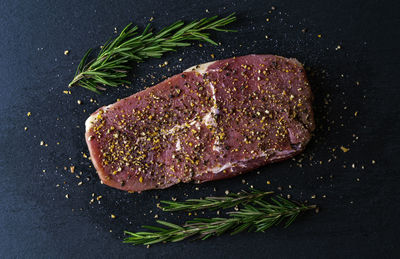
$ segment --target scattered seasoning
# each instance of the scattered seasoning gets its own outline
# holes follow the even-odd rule
[[[229,190],[225,190],[225,194],[228,195],[229,194]]]
[[[43,146],[44,145],[44,141],[40,141],[40,145]]]
[[[318,34],[317,37],[320,38],[323,36],[320,34]]]
[[[374,160],[373,159],[371,163],[374,164],[377,162]]]
[[[339,45],[334,49],[336,50],[340,50],[341,48],[341,46]]]
[[[77,100],[77,102],[80,106],[82,103],[82,101],[81,100]]]
[[[31,116],[31,112],[27,112],[27,116],[30,117]]]
[[[75,166],[70,166],[70,172],[73,173],[75,172]]]
[[[28,129],[28,127],[24,127],[24,130],[27,131]]]
[[[113,214],[111,214],[111,218],[114,219],[117,217]]]
[[[66,194],[65,197],[67,199],[69,199],[69,194]]]
[[[316,195],[312,195],[311,198],[311,199],[315,199],[316,197]]]
[[[215,56],[214,54],[210,54],[211,58],[213,58],[214,60]]]
[[[64,52],[64,56],[65,54],[66,56],[69,54],[69,50],[65,50]]]
[[[149,22],[150,20],[150,22],[154,20],[154,17],[150,17]]]
[[[97,139],[103,135],[111,141],[106,143],[102,152],[102,163],[110,167],[109,179],[115,180],[122,184],[120,177],[114,177],[118,172],[117,168],[126,168],[132,181],[146,182],[151,179],[160,180],[156,173],[162,173],[167,170],[174,172],[183,168],[173,167],[169,168],[155,160],[149,159],[151,152],[162,147],[159,143],[165,142],[162,131],[174,124],[173,118],[178,116],[175,112],[161,114],[151,108],[157,105],[164,96],[154,91],[147,96],[135,96],[136,100],[144,104],[142,108],[131,111],[121,111],[114,114],[116,118],[107,117],[119,124],[118,128],[131,131],[132,127],[129,122],[134,119],[146,122],[153,121],[157,127],[150,127],[135,134],[140,138],[140,142],[132,143],[129,138],[120,133],[120,130],[107,125],[108,121],[103,118],[107,111],[100,110],[97,115],[97,120],[93,128],[93,134],[88,138]],[[251,130],[244,132],[246,144],[256,144],[258,140],[265,138],[265,132],[272,120],[283,126],[274,127],[276,137],[283,138],[287,137],[284,117],[273,118],[278,115],[275,106],[270,106],[249,106],[247,111],[235,111],[227,116],[239,113],[243,116],[250,119],[250,123],[263,118],[264,127],[261,131]],[[182,164],[187,167],[185,171],[189,175],[193,173],[192,169],[200,163],[207,162],[201,157],[202,147],[197,145],[196,136],[200,134],[188,122],[193,116],[190,108],[184,111],[186,125],[182,130],[184,138],[179,141],[182,149],[192,146],[197,153],[190,157],[183,152],[177,152],[175,159],[188,162]],[[165,97],[172,94],[177,99],[186,94],[200,94],[208,91],[200,91],[201,87],[207,88],[207,83],[195,85],[192,80],[188,80],[191,84],[187,83],[181,87],[172,85]],[[242,64],[244,75],[254,73],[253,77],[257,78],[257,87],[266,84],[268,69],[248,64]],[[290,92],[282,94],[287,101],[292,103],[296,110],[300,108],[304,99],[292,97],[301,91],[301,87]],[[239,152],[234,148],[223,145],[223,141],[227,134],[222,128],[210,126],[210,130],[215,131],[215,135],[218,141],[222,141],[221,147],[228,152]],[[210,107],[214,104],[212,98],[200,98],[195,100],[189,100],[187,106],[202,105]],[[272,62],[271,68],[286,71],[290,71],[291,67],[283,65],[278,62]],[[248,157],[260,155],[252,150],[242,150]],[[247,89],[245,84],[241,90],[240,86],[231,88],[233,92]],[[275,104],[281,103],[280,94],[276,97],[272,97]],[[234,77],[234,70],[223,72],[228,77]],[[255,93],[249,97],[256,99],[261,98]],[[269,148],[268,144],[258,146],[263,149]],[[205,81],[209,80],[205,73],[202,77]],[[124,176],[124,180],[128,181],[129,177]],[[162,187],[162,179],[158,185]],[[159,171],[156,168],[166,168]],[[177,81],[186,81],[182,78]],[[223,119],[224,117],[214,116]],[[271,181],[267,181],[268,186]],[[282,190],[282,186],[277,188]],[[228,190],[224,193],[229,194]]]

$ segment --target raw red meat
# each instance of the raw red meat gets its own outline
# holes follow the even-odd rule
[[[269,163],[287,159],[301,152],[309,141],[315,126],[311,104],[312,94],[302,65],[295,59],[289,59],[272,55],[249,55],[207,63],[191,68],[156,85],[110,105],[99,109],[89,117],[86,123],[86,138],[92,161],[102,181],[109,186],[128,191],[138,192],[149,189],[166,188],[177,183],[193,181],[197,183],[231,177],[254,169]]]

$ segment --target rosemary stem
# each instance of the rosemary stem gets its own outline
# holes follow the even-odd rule
[[[190,199],[184,202],[168,202],[169,207],[175,210],[187,210],[188,206],[194,210],[204,208],[204,201],[207,205],[206,208],[223,208],[241,205],[241,208],[237,208],[233,211],[227,213],[227,217],[207,218],[196,218],[186,222],[181,226],[171,223],[159,220],[156,222],[165,227],[142,226],[153,232],[138,232],[134,233],[125,231],[128,236],[124,239],[124,243],[149,245],[162,242],[177,242],[192,237],[196,237],[203,240],[213,236],[217,236],[229,232],[233,235],[246,230],[257,232],[263,232],[269,228],[284,222],[285,227],[289,226],[296,219],[299,214],[309,210],[316,209],[316,205],[305,205],[289,201],[279,196],[272,198],[268,201],[262,198],[254,199],[254,195],[260,195],[266,192],[252,191],[251,193],[245,192],[237,194],[237,198],[243,198],[238,203],[232,202],[232,197],[210,197],[200,200]]]
[[[78,66],[75,76],[68,86],[78,85],[98,93],[106,88],[100,86],[116,86],[131,83],[125,79],[134,62],[141,62],[151,57],[159,58],[166,52],[174,51],[179,47],[189,46],[191,41],[204,41],[214,45],[219,45],[210,38],[209,31],[217,31],[232,32],[224,27],[236,20],[233,12],[232,14],[220,19],[216,16],[194,21],[186,25],[181,21],[174,23],[157,33],[151,32],[149,24],[140,34],[137,27],[133,27],[129,23],[115,39],[107,42],[100,50],[96,58],[89,61],[88,57],[91,52],[91,49],[85,54]]]
[[[73,79],[68,85],[69,89],[70,88],[76,85],[77,82],[83,78],[83,74],[81,73],[80,73],[76,75]]]

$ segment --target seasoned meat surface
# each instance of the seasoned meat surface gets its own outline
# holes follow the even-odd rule
[[[93,163],[102,181],[109,186],[128,191],[137,192],[150,189],[165,188],[180,182],[194,181],[198,183],[231,177],[254,169],[269,163],[287,159],[301,152],[309,141],[315,126],[311,104],[312,94],[302,65],[295,59],[289,59],[272,55],[250,55],[207,63],[191,68],[156,85],[110,105],[100,108],[86,120],[86,139]]]

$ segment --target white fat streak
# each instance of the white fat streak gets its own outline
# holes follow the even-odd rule
[[[179,138],[178,137],[176,144],[176,151],[180,151],[181,149],[181,143]]]
[[[186,128],[192,125],[196,125],[197,128],[200,128],[200,123],[195,120],[190,120],[189,123],[185,123],[177,125],[176,125],[170,129],[164,134],[167,135],[173,134],[181,129]]]
[[[234,163],[228,162],[224,164],[224,165],[211,168],[212,169],[208,169],[208,171],[210,171],[214,173],[215,174],[216,174],[224,170],[233,166],[234,165],[236,164]]]
[[[209,113],[206,114],[203,118],[204,123],[207,125],[211,125],[212,126],[217,127],[217,122],[215,118],[215,114],[216,116],[219,112],[218,105],[217,107],[216,93],[214,85],[210,82],[209,85],[210,88],[212,93],[213,105]],[[220,146],[219,148],[220,143],[219,139],[216,135],[215,137],[215,141],[212,148],[214,152],[215,151],[220,152],[221,150]]]
[[[230,168],[235,166],[246,167],[246,165],[245,163],[252,159],[244,159],[246,160],[242,160],[235,162],[228,162],[223,165],[217,166],[212,168],[208,168],[207,171],[210,171],[216,174],[225,170],[226,169]]]
[[[185,70],[184,72],[188,72],[195,71],[201,74],[204,74],[207,70],[209,66],[215,62],[216,61],[211,61],[213,62],[209,62],[194,66],[191,67]],[[85,127],[86,131],[89,131],[92,126],[96,123],[97,119],[97,115],[98,113],[97,112],[89,116],[85,123]],[[166,134],[170,134],[169,132],[173,133],[174,132],[180,128],[184,128],[186,126],[182,125],[176,125],[174,128],[170,129],[168,133]],[[100,108],[105,112],[113,106],[115,104],[113,104]],[[194,123],[190,125],[192,125],[197,122],[192,122],[190,123]],[[200,127],[199,124],[198,127]]]
[[[219,110],[217,106],[216,100],[215,89],[213,84],[211,82],[209,85],[212,93],[213,103],[213,105],[208,113],[205,116],[204,115],[202,120],[205,125],[208,126],[212,126],[216,127],[217,125],[216,118],[215,120],[215,115],[219,113]]]
[[[86,132],[88,132],[92,126],[96,123],[98,119],[97,118],[98,112],[94,112],[96,113],[91,114],[85,122],[85,126]],[[110,104],[112,105],[105,106],[100,108],[105,114],[114,104]]]
[[[210,82],[209,85],[212,93],[212,97],[214,102],[214,106],[216,107],[216,93],[214,85]]]
[[[195,71],[201,74],[204,74],[207,70],[209,66],[215,62],[216,61],[211,61],[213,62],[209,62],[194,66],[191,67],[185,70],[184,72],[190,72]]]
[[[206,126],[210,126],[217,127],[217,123],[215,117],[215,115],[219,113],[219,109],[217,107],[215,89],[214,85],[211,82],[209,85],[212,93],[213,105],[208,113],[205,114],[202,119],[202,123],[206,125]],[[199,130],[201,125],[198,121],[194,120],[190,120],[189,122],[177,125],[176,125],[167,131],[166,134],[167,135],[173,134],[181,129],[189,127],[193,125],[195,125]],[[219,139],[217,137],[216,140],[213,146],[213,150],[219,152],[220,148],[218,147],[219,143]],[[176,144],[176,151],[182,150],[181,149],[180,145],[180,141],[178,138],[179,144],[179,149],[178,146],[178,141]]]
[[[247,162],[254,159],[254,158],[250,159],[246,159],[240,160],[236,162],[228,162],[223,165],[217,166],[212,168],[208,168],[207,171],[210,171],[214,173],[215,174],[219,173],[225,170],[226,169],[236,166],[245,167],[247,167],[246,162]],[[273,149],[268,149],[268,151],[274,151],[275,159],[278,159],[285,156],[295,151],[276,151]],[[256,158],[265,157],[271,155],[271,154],[264,152],[263,152]]]

